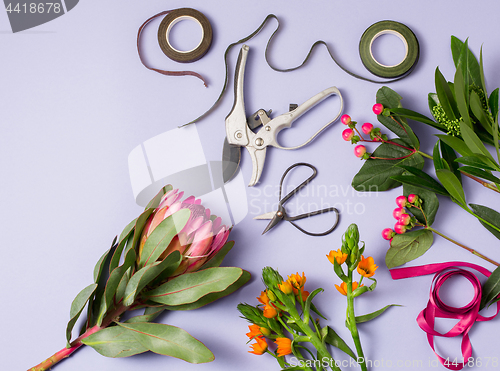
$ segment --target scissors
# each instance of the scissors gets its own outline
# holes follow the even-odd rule
[[[332,232],[337,226],[339,219],[339,211],[333,207],[323,209],[295,216],[288,216],[286,211],[284,205],[289,199],[297,193],[317,176],[317,170],[313,165],[306,163],[296,163],[288,168],[283,175],[280,182],[279,191],[279,197],[278,210],[276,211],[266,213],[256,217],[253,219],[264,219],[271,220],[262,234],[264,234],[277,225],[282,220],[288,221],[295,227],[305,234],[312,236],[324,236]],[[305,218],[312,216],[329,212],[333,210],[336,214],[336,220],[332,227],[327,231],[320,233],[316,233],[308,232],[293,222]],[[303,182],[296,188],[286,195],[283,199],[281,198],[283,181],[288,173],[294,168],[299,167],[300,166],[305,166],[310,168],[313,170],[313,174]]]
[[[238,170],[241,157],[241,147],[246,147],[252,159],[252,174],[249,186],[253,186],[260,180],[265,161],[267,147],[271,146],[286,150],[298,149],[308,144],[335,121],[341,115],[343,108],[343,99],[339,90],[335,87],[328,88],[317,94],[300,105],[291,105],[291,110],[272,119],[270,117],[271,111],[259,110],[247,119],[245,111],[243,90],[244,74],[249,49],[248,45],[243,45],[240,51],[235,72],[234,95],[234,103],[232,109],[225,119],[226,135],[223,152],[223,178],[225,183],[232,179]],[[277,135],[282,129],[291,127],[292,122],[323,101],[331,95],[337,95],[340,99],[340,108],[335,117],[321,128],[302,144],[294,147],[282,147],[277,140]],[[259,131],[255,132],[253,130],[262,125]]]

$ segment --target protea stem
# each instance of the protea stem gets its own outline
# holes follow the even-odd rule
[[[113,311],[108,314],[105,318],[100,326],[96,325],[92,327],[87,329],[85,333],[81,335],[72,342],[70,344],[69,348],[64,348],[60,350],[50,357],[45,360],[39,364],[29,369],[28,371],[45,371],[49,369],[59,362],[73,354],[77,350],[83,345],[82,340],[104,328],[108,326],[122,314],[130,308],[120,305]]]

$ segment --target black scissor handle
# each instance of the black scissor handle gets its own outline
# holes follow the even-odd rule
[[[312,165],[307,163],[296,163],[288,168],[284,173],[282,177],[280,182],[279,193],[279,204],[282,205],[288,201],[291,197],[297,193],[305,186],[316,177],[317,173],[317,169]],[[286,176],[290,171],[296,167],[300,167],[298,166],[305,166],[310,168],[313,170],[313,174],[303,182],[297,187],[289,193],[282,199],[281,198],[282,188],[283,182]]]
[[[336,227],[339,221],[339,211],[333,207],[302,214],[295,216],[289,216],[284,212],[283,219],[290,222],[291,224],[302,232],[308,235],[313,236],[323,236],[328,234],[332,232]],[[279,210],[284,210],[283,205],[285,203],[294,195],[298,192],[316,177],[317,173],[317,169],[312,165],[308,163],[296,163],[288,168],[284,173],[282,177],[280,182],[279,193]],[[294,223],[294,221],[306,218],[312,216],[321,214],[325,213],[333,211],[336,213],[336,218],[335,222],[330,229],[324,232],[318,233],[313,233],[305,230],[301,227]],[[311,168],[314,173],[297,187],[289,193],[281,200],[281,194],[282,190],[283,182],[287,174],[294,168],[301,166],[305,166]]]

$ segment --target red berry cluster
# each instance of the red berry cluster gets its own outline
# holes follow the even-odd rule
[[[360,142],[376,142],[383,141],[387,140],[387,136],[381,134],[380,128],[374,128],[373,124],[369,123],[364,123],[361,127],[361,131],[365,134],[370,136],[370,140],[364,139],[363,137],[356,127],[357,122],[351,120],[351,116],[344,114],[341,118],[341,122],[349,127],[342,132],[342,136],[345,141],[349,141],[353,144]],[[357,145],[354,149],[355,156],[362,159],[366,159],[370,158],[371,153],[367,153],[366,147],[363,145]],[[383,111],[383,106],[380,104],[375,104],[373,107],[373,112],[377,114]]]
[[[415,206],[420,207],[421,202],[417,195],[411,193],[408,197],[402,196],[398,196],[395,201],[398,206],[393,212],[393,216],[397,221],[393,230],[389,228],[385,228],[382,232],[382,237],[387,240],[392,240],[395,234],[403,234],[408,230],[414,227],[416,220],[407,213],[405,207]]]

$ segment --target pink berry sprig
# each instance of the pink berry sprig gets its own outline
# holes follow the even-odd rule
[[[370,123],[365,123],[361,126],[361,130],[365,135],[369,135],[371,139],[365,139],[356,127],[357,122],[352,120],[350,116],[346,114],[341,116],[341,121],[344,125],[348,126],[342,133],[342,137],[345,141],[349,141],[353,144],[357,144],[359,142],[374,142],[387,141],[388,139],[386,135],[381,133],[380,128],[376,128]],[[366,147],[363,145],[357,145],[354,150],[355,156],[365,160],[370,158],[371,154],[372,153],[368,153]]]
[[[393,212],[393,216],[397,221],[394,227],[394,230],[389,228],[385,228],[382,232],[382,237],[387,240],[392,241],[392,238],[397,234],[402,234],[411,229],[415,226],[422,226],[415,217],[409,215],[406,211],[405,207],[418,207],[421,211],[421,204],[422,200],[415,194],[411,194],[407,197],[403,196],[398,196],[395,201],[398,206]]]
[[[384,108],[384,106],[380,103],[375,103],[372,108],[373,112],[377,115],[390,116],[390,109],[388,108]]]

